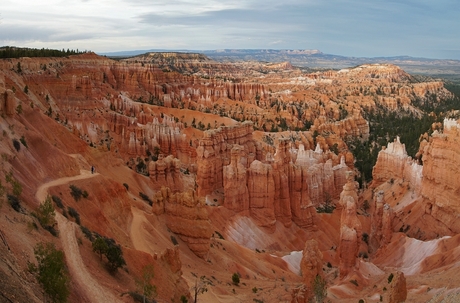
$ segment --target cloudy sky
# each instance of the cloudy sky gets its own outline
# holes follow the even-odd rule
[[[230,1],[210,0],[170,0],[166,1],[150,0],[0,0],[0,45],[46,48],[90,50],[98,52],[157,49],[187,49],[191,50],[234,49],[316,49],[329,54],[362,57],[390,56],[405,55],[420,57],[450,59],[460,59],[460,6],[457,0],[255,0],[234,0]]]

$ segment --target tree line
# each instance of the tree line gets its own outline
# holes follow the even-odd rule
[[[44,48],[40,49],[32,48],[22,48],[10,46],[0,47],[0,58],[9,58],[32,57],[66,57],[71,55],[75,55],[85,53],[88,51],[83,51],[67,49],[67,50],[64,49],[60,50]]]

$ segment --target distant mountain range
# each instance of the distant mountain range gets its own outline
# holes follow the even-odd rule
[[[230,62],[239,61],[253,61],[280,62],[288,61],[295,66],[302,67],[332,69],[339,69],[347,67],[365,64],[382,63],[388,63],[398,65],[409,73],[448,77],[460,78],[460,60],[433,59],[412,57],[408,56],[380,57],[367,58],[363,57],[349,57],[337,55],[326,54],[318,50],[285,50],[263,49],[232,49],[210,50],[175,50],[153,49],[151,50],[142,50],[101,53],[99,54],[109,57],[129,57],[150,52],[176,52],[201,53],[216,61]]]

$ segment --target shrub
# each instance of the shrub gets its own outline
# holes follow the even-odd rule
[[[234,285],[238,286],[240,282],[240,277],[238,273],[234,273],[232,276],[232,281]]]
[[[349,280],[351,281],[348,281],[356,286],[358,286],[358,284],[357,280]]]
[[[16,139],[12,139],[13,145],[17,152],[21,151],[20,150],[20,142]]]
[[[105,254],[107,258],[108,262],[109,268],[111,271],[115,271],[119,268],[126,264],[126,263],[123,257],[123,253],[120,245],[115,244],[117,243],[112,243],[113,239],[112,241],[107,241],[108,244],[108,248]]]
[[[27,148],[28,148],[28,146],[24,136],[21,136],[20,140],[23,145]]]
[[[178,242],[176,238],[174,237],[176,236],[171,235],[170,237],[172,242],[175,246],[178,245]]]
[[[55,195],[52,195],[51,197],[53,201],[56,205],[58,207],[62,209],[64,209],[64,204],[63,206],[62,200],[61,198]]]
[[[92,243],[92,250],[100,255],[100,259],[102,260],[102,255],[107,253],[108,249],[108,246],[106,241],[101,237],[97,237]]]
[[[142,199],[143,200],[147,202],[149,202],[147,203],[151,206],[153,205],[153,201],[145,194],[141,192],[139,192],[139,195]]]
[[[258,289],[257,287],[253,287],[252,289],[253,293],[257,293]]]
[[[215,232],[219,238],[219,239],[224,240],[225,240],[223,236],[222,237],[222,233],[221,235],[218,231],[215,231]]]
[[[74,185],[70,185],[71,193],[72,197],[76,200],[74,201],[79,201],[83,195],[83,191],[81,189]]]
[[[68,207],[68,214],[75,219],[75,221],[79,226],[80,224],[80,218],[79,214],[74,208],[70,207]]]
[[[368,243],[369,239],[369,235],[367,233],[363,233],[362,236],[362,241],[366,243],[366,244],[370,244]]]
[[[22,192],[22,185],[12,176],[12,172],[10,172],[5,174],[5,178],[6,182],[11,184],[12,188],[13,195],[17,197],[19,197]]]
[[[21,209],[20,201],[18,197],[14,195],[8,194],[7,197],[7,199],[9,203],[14,210],[18,212],[21,212],[22,208]]]
[[[65,257],[64,252],[56,249],[53,243],[38,243],[34,249],[34,253],[37,260],[38,264],[29,263],[29,271],[34,274],[47,296],[49,296],[52,302],[66,302],[70,293],[69,286],[69,277],[65,263]]]
[[[56,223],[55,218],[54,208],[51,201],[51,198],[48,196],[43,203],[41,203],[34,214],[37,218],[41,226],[47,230],[54,229],[54,224]]]
[[[320,206],[316,208],[316,211],[319,213],[332,213],[336,207],[335,206],[332,202],[332,198],[331,198],[330,194],[326,193],[325,198],[325,202],[323,206]]]
[[[87,239],[89,239],[92,243],[94,239],[92,232],[87,228],[81,225],[81,227],[80,225],[81,230]]]
[[[157,295],[157,290],[155,285],[151,284],[151,281],[154,277],[154,269],[153,264],[149,264],[145,266],[144,266],[142,270],[142,274],[140,278],[136,279],[136,283],[137,287],[141,290],[144,300],[149,298],[154,297]]]
[[[327,295],[327,285],[326,280],[319,275],[316,275],[315,279],[312,281],[312,285],[311,285],[314,295],[315,299],[316,297],[316,302],[323,302]]]

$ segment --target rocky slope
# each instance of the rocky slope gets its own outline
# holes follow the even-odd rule
[[[252,62],[233,64],[215,62],[201,55],[153,54],[117,61],[87,53],[66,58],[9,59],[0,61],[1,163],[3,174],[0,178],[3,192],[19,197],[21,207],[18,213],[6,203],[1,204],[0,228],[2,239],[1,281],[10,281],[0,294],[8,300],[39,302],[42,297],[39,286],[27,270],[27,262],[34,262],[33,246],[39,242],[53,242],[65,251],[72,276],[70,301],[91,300],[95,291],[79,283],[89,274],[97,284],[94,288],[119,296],[123,302],[133,302],[127,292],[139,290],[136,283],[146,265],[153,264],[155,275],[151,282],[157,286],[157,301],[180,302],[182,296],[191,301],[196,288],[205,287],[209,292],[198,294],[202,302],[262,301],[267,302],[301,302],[313,296],[311,283],[318,275],[327,282],[329,300],[351,302],[364,298],[371,302],[407,295],[408,301],[417,302],[442,294],[440,288],[424,292],[415,285],[421,281],[430,287],[429,280],[441,267],[457,265],[455,244],[458,186],[455,182],[459,131],[458,121],[446,120],[441,130],[425,137],[420,153],[423,165],[409,158],[402,143],[397,139],[380,152],[369,189],[357,191],[355,160],[347,145],[350,139],[367,142],[371,129],[365,118],[367,112],[379,109],[396,112],[404,111],[421,115],[421,104],[434,101],[441,103],[452,96],[440,82],[419,83],[398,67],[391,65],[367,65],[346,69],[305,74],[286,63],[276,65]],[[56,206],[56,211],[68,215],[57,226],[75,234],[70,241],[52,236],[39,226],[32,213],[40,203],[34,196],[42,184],[49,184],[48,193],[62,200],[65,207]],[[120,245],[126,260],[125,268],[111,274],[91,248],[88,233],[112,239]],[[407,254],[398,246],[409,248],[418,244],[426,250],[417,270],[407,270],[412,264],[398,262],[398,255]],[[82,200],[74,199],[68,187],[72,184],[88,193]],[[84,261],[86,270],[77,271],[69,250]],[[386,280],[392,272],[398,277],[390,287]],[[231,283],[234,272],[241,278],[241,284]],[[87,172],[93,165],[99,175],[91,175]],[[74,223],[82,224],[81,232]]]

